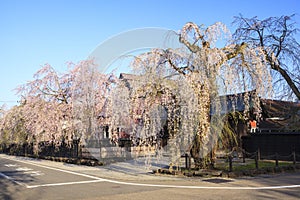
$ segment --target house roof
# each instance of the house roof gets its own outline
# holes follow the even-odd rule
[[[300,115],[300,103],[296,102],[286,101],[275,100],[265,99],[261,99],[262,105],[266,112],[264,113],[266,118],[288,118],[292,116],[290,115],[296,114]]]
[[[261,121],[259,126],[261,130],[295,130],[299,131],[300,129],[300,103],[298,102],[282,101],[279,100],[261,99],[262,108],[263,112],[263,120]]]

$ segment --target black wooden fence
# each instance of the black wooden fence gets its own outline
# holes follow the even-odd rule
[[[300,154],[300,132],[260,132],[262,133],[257,133],[245,136],[242,137],[242,147],[245,151],[250,152],[254,152],[259,151],[260,157],[262,159],[267,159],[272,155],[278,155],[280,160],[292,160],[291,153],[294,152],[297,154]]]
[[[23,156],[30,156],[49,157],[47,156],[54,157],[62,157],[77,158],[79,155],[80,148],[77,140],[73,140],[72,142],[67,143],[63,142],[58,145],[47,141],[43,143],[43,141],[38,143],[38,152],[34,152],[34,146],[36,146],[36,144],[32,143],[21,143],[23,144],[16,143],[12,143],[8,144],[2,143],[0,145],[0,152],[12,155]]]

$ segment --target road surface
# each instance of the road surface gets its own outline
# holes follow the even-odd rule
[[[137,199],[150,200],[161,199],[165,200],[172,199],[251,199],[300,199],[300,172],[292,173],[261,176],[235,179],[223,178],[189,178],[166,176],[160,176],[152,174],[143,166],[126,163],[121,163],[103,167],[96,167],[80,166],[51,161],[11,156],[0,154],[0,199],[10,200],[17,199],[70,199],[74,200],[81,199],[91,200],[100,199],[116,199],[129,200]]]

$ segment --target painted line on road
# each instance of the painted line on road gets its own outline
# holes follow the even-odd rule
[[[20,167],[15,169],[17,170],[15,171],[26,171],[24,172],[28,171],[32,171],[33,169],[25,167]]]
[[[6,164],[3,166],[10,167],[18,167],[18,165],[14,164]]]
[[[134,183],[117,181],[106,179],[103,181],[117,184],[128,185],[137,186],[152,187],[171,188],[193,189],[211,189],[230,190],[261,190],[280,189],[295,188],[299,188],[300,186],[300,185],[295,185],[277,186],[271,186],[253,187],[243,187],[237,186],[239,187],[230,186],[224,187],[226,186],[218,186],[220,187],[212,186],[193,186],[175,185],[168,185],[152,184]]]
[[[90,181],[82,181],[72,182],[56,183],[49,184],[33,185],[27,185],[26,188],[30,189],[34,188],[43,187],[58,186],[68,185],[81,184],[92,183],[103,182],[103,180],[92,180]]]
[[[214,186],[195,186],[179,185],[175,185],[153,184],[149,184],[137,183],[118,181],[107,179],[101,178],[94,176],[80,173],[61,169],[33,163],[30,161],[25,162],[25,161],[5,157],[4,159],[6,159],[33,165],[36,166],[44,168],[58,171],[76,175],[85,177],[90,178],[96,180],[90,181],[69,182],[63,183],[57,183],[49,184],[37,185],[29,186],[21,183],[17,183],[24,186],[27,188],[47,187],[51,186],[66,185],[78,184],[83,183],[102,182],[106,182],[123,185],[139,186],[146,187],[150,187],[171,188],[194,189],[209,189],[230,190],[264,190],[279,189],[283,189],[300,188],[300,185],[294,185],[272,186],[251,187],[235,186],[222,186],[218,187]],[[11,180],[10,176],[7,178]],[[7,177],[6,175],[2,174],[3,175]],[[13,179],[12,180],[15,182]]]
[[[31,176],[41,176],[46,175],[40,171],[27,171],[22,173],[27,174],[29,174]]]

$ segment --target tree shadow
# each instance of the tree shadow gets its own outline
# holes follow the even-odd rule
[[[25,188],[27,184],[32,182],[36,179],[34,177],[24,173],[16,171],[1,171],[0,182],[0,199],[9,200],[18,199],[17,196],[20,192],[24,191]]]
[[[11,196],[12,194],[10,190],[11,189],[9,188],[13,186],[10,186],[14,184],[10,181],[2,177],[0,179],[0,199],[10,200],[14,199]]]

